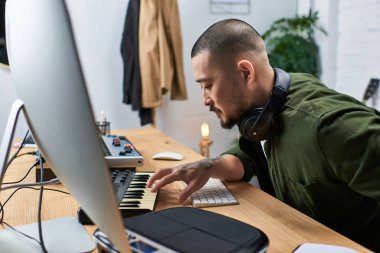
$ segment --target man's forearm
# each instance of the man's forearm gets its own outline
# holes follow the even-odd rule
[[[212,159],[213,167],[212,177],[213,177],[221,179],[228,181],[238,181],[242,179],[244,175],[244,169],[243,165],[239,159],[235,156],[227,154],[220,156]]]

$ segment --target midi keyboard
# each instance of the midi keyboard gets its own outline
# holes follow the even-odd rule
[[[119,135],[113,135],[109,134],[101,136],[103,147],[104,155],[109,167],[114,168],[119,168],[138,167],[143,165],[144,158],[129,140],[125,136]]]
[[[119,209],[121,213],[123,218],[125,218],[149,212],[153,211],[156,201],[157,196],[157,192],[152,192],[146,188],[146,183],[150,177],[154,172],[138,172],[126,170],[115,170],[111,172],[111,179],[115,188],[116,195],[119,202]],[[93,224],[92,222],[84,212],[81,208],[78,211],[78,219],[81,224]]]
[[[102,146],[105,159],[107,163],[110,168],[128,168],[139,167],[143,165],[144,159],[143,157],[130,141],[126,137],[122,135],[116,135],[109,134],[105,135],[102,135],[100,139]],[[26,139],[25,143],[25,147],[36,148],[37,147],[31,134]],[[44,164],[45,168],[50,168],[50,165]]]

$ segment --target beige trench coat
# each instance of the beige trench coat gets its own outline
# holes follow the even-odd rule
[[[142,104],[143,108],[152,108],[160,106],[162,102],[162,97],[166,92],[170,92],[170,99],[175,100],[183,100],[187,99],[187,94],[183,66],[182,43],[179,14],[177,0],[141,0],[140,5],[139,30],[139,55],[141,76],[142,94]]]

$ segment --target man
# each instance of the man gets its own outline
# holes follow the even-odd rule
[[[266,136],[265,151],[268,161],[269,175],[259,180],[260,185],[271,183],[275,196],[279,199],[337,231],[373,250],[380,252],[380,113],[343,94],[338,93],[326,87],[310,74],[290,73],[291,83],[285,100],[275,115],[277,127],[274,132]],[[201,86],[205,106],[209,106],[211,111],[215,112],[223,128],[230,128],[239,123],[246,113],[266,105],[270,99],[278,75],[270,65],[264,42],[258,33],[248,24],[239,20],[232,19],[221,21],[213,25],[204,32],[196,42],[191,53],[193,70],[196,80]],[[249,151],[243,152],[240,144],[218,157],[171,168],[159,169],[147,184],[154,191],[171,182],[181,180],[187,183],[187,187],[179,194],[179,201],[183,201],[189,197],[191,193],[201,188],[210,177],[231,181],[248,180],[261,169],[255,166],[255,159]]]

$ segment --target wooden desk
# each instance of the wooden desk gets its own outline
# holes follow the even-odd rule
[[[208,208],[207,210],[228,216],[250,224],[262,230],[269,237],[270,243],[268,252],[291,252],[299,245],[306,242],[340,245],[350,247],[361,252],[371,252],[360,245],[337,233],[262,191],[245,182],[236,182],[227,184],[232,193],[236,196],[240,204],[238,205]],[[147,128],[145,129],[135,129],[112,131],[116,134],[124,135],[128,137],[145,158],[144,166],[139,168],[138,171],[153,171],[162,167],[169,167],[201,159],[200,155],[165,135],[156,129]],[[37,222],[38,191],[26,190],[18,191],[6,206],[4,220],[14,226]],[[64,216],[75,216],[79,204],[70,196],[55,192],[44,191],[42,214],[42,219],[47,220]],[[179,191],[183,188],[178,182],[167,186],[160,190],[156,204],[156,210],[159,210],[180,205],[177,200]],[[11,181],[21,178],[34,161],[34,156],[24,156],[15,160],[5,175],[4,182]],[[150,159],[154,154],[163,151],[175,151],[181,153],[186,157],[183,161],[158,161]],[[33,169],[26,181],[35,182],[35,173]],[[91,236],[96,226],[86,226],[87,230]],[[13,191],[1,192],[2,201]],[[64,189],[62,185],[49,187],[51,188]],[[185,205],[189,205],[188,201]]]

